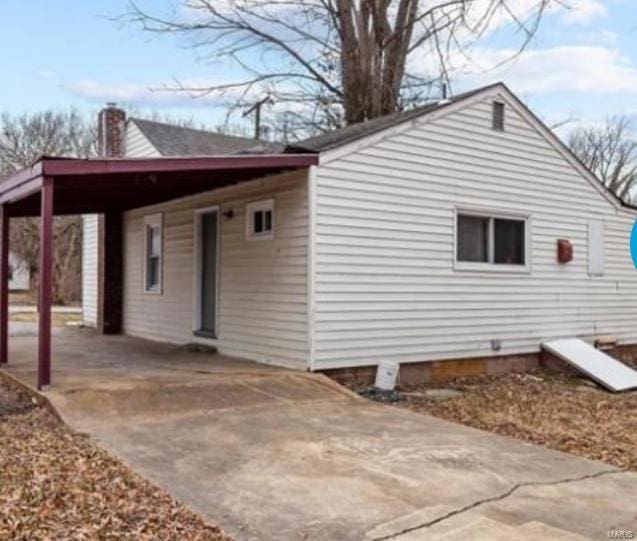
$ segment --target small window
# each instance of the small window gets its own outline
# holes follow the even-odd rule
[[[163,235],[162,218],[161,214],[154,215],[145,217],[145,243],[144,266],[144,287],[145,291],[159,293],[161,292],[162,271],[162,239]]]
[[[497,131],[504,131],[505,115],[505,104],[501,102],[493,102],[493,129]]]
[[[274,210],[274,200],[266,200],[248,204],[246,208],[246,237],[253,240],[258,239],[266,239],[273,238],[274,234],[274,223],[275,219]]]
[[[458,213],[456,228],[456,261],[460,263],[473,263],[493,265],[526,266],[526,218],[513,218],[465,213]]]

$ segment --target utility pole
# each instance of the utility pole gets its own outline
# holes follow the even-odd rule
[[[254,138],[258,140],[261,135],[261,109],[263,105],[270,104],[274,103],[272,99],[268,96],[257,102],[250,108],[244,112],[242,116],[245,117],[249,115],[254,112],[255,114],[255,133]]]

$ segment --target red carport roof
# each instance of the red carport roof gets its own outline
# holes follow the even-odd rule
[[[285,172],[301,169],[318,164],[318,154],[278,154],[274,155],[227,155],[219,156],[116,159],[73,159],[44,157],[31,167],[17,173],[0,183],[0,203],[8,203],[11,216],[39,215],[39,191],[44,177],[53,178],[55,188],[54,207],[56,214],[72,214],[122,211]]]

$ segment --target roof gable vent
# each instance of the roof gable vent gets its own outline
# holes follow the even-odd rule
[[[497,131],[504,131],[505,125],[505,105],[503,102],[495,101],[493,102],[492,117],[492,128]]]

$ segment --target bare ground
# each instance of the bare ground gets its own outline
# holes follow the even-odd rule
[[[530,374],[516,374],[463,378],[448,382],[423,384],[399,388],[393,400],[396,405],[502,435],[516,438],[583,457],[602,461],[619,467],[637,470],[637,391],[625,393],[612,394],[579,377],[543,371]],[[443,399],[432,397],[428,390],[443,389],[460,391],[461,395]]]
[[[79,325],[82,321],[82,313],[76,313],[54,312],[52,313],[52,323],[54,326]],[[15,322],[20,322],[37,323],[38,319],[38,312],[19,312],[10,314],[10,321]]]
[[[7,383],[0,377],[0,539],[67,539],[136,540],[140,539],[230,541],[217,527],[207,524],[200,518],[91,442],[90,438],[73,432],[54,417],[45,407],[35,404],[29,395]]]

